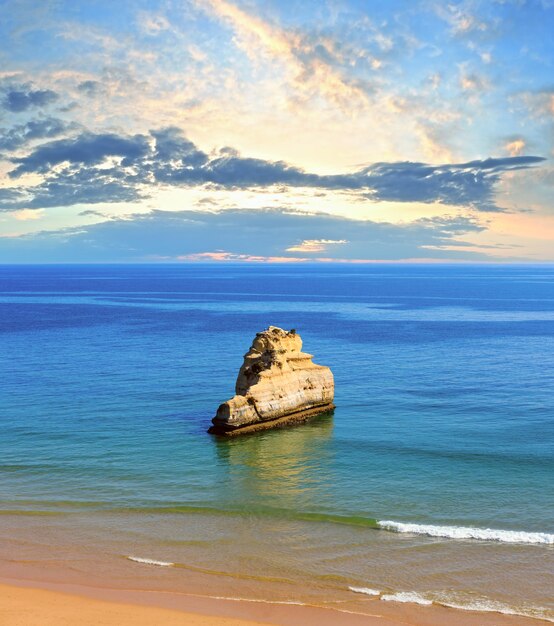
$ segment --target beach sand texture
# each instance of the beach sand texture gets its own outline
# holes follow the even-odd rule
[[[375,606],[375,613],[362,615],[308,606],[289,606],[267,603],[238,602],[183,594],[151,593],[80,587],[76,585],[57,585],[41,584],[38,589],[34,582],[16,581],[12,584],[0,583],[0,625],[5,626],[149,626],[157,625],[172,626],[254,626],[258,624],[270,624],[276,626],[337,626],[529,626],[538,622],[517,616],[460,612],[440,607],[430,607],[379,605],[372,599],[367,602]]]
[[[210,626],[216,623],[222,626],[254,626],[260,622],[249,621],[231,618],[207,616],[153,606],[149,607],[82,597],[81,596],[41,589],[31,589],[0,585],[0,624],[7,626],[127,626],[150,626],[161,623],[165,626],[174,626],[186,624],[192,626]]]

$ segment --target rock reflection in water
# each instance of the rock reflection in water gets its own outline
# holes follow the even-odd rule
[[[333,423],[332,414],[324,414],[303,425],[291,429],[268,431],[233,439],[215,439],[214,443],[224,478],[218,487],[230,505],[254,508],[260,506],[298,510],[306,510],[309,506],[322,503],[328,496],[329,477],[326,473],[332,465],[329,461],[333,453]]]

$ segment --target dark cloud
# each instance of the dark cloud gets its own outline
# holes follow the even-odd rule
[[[19,208],[23,208],[23,205],[20,206],[19,204],[25,196],[19,189],[7,188],[0,188],[0,210],[13,210]]]
[[[102,84],[98,81],[92,80],[88,80],[82,82],[78,84],[77,88],[80,92],[89,97],[93,97],[99,94],[102,90]]]
[[[410,162],[388,163],[377,163],[349,174],[331,175],[324,176],[311,173],[281,161],[270,161],[243,157],[234,149],[226,147],[215,156],[209,156],[200,150],[176,128],[170,128],[160,131],[152,131],[156,144],[151,166],[156,179],[161,182],[193,185],[209,183],[225,187],[252,187],[274,185],[283,185],[352,190],[367,190],[377,200],[436,202],[467,205],[484,201],[489,203],[493,186],[503,172],[526,168],[545,160],[541,157],[527,156],[481,160],[458,164],[434,165]]]
[[[2,101],[3,108],[13,113],[17,113],[25,111],[31,108],[42,107],[46,106],[56,101],[59,97],[57,93],[48,89],[44,90],[38,89],[34,89],[29,85],[21,85],[21,86],[8,88],[4,90],[4,97]]]
[[[139,214],[79,228],[35,234],[8,240],[0,240],[0,260],[24,257],[29,261],[137,261],[158,258],[173,260],[220,251],[233,255],[271,257],[359,259],[376,259],[387,260],[428,257],[443,259],[487,259],[485,254],[456,249],[467,245],[457,237],[483,230],[483,226],[477,221],[463,216],[429,218],[406,224],[395,224],[348,219],[325,214],[311,214],[281,210],[231,210],[212,212],[190,210],[175,212],[158,210],[147,214]],[[341,240],[346,242],[323,251],[311,252],[288,251],[307,240]]]
[[[110,216],[109,215],[99,211],[88,209],[90,210],[85,210],[78,213],[79,216],[83,216],[87,217],[91,216],[96,217],[108,218]]]
[[[12,194],[8,194],[4,199],[0,193],[0,211],[11,211],[21,209],[36,209],[85,204],[132,202],[148,197],[141,189],[137,175],[129,173],[117,167],[99,169],[76,166],[50,175],[40,184],[29,188],[21,187]]]
[[[116,193],[111,202],[135,199],[141,196],[136,186],[161,184],[187,186],[201,186],[210,185],[229,189],[260,188],[273,186],[290,187],[306,187],[354,192],[372,201],[440,203],[471,208],[482,211],[501,211],[494,201],[495,186],[504,172],[526,169],[545,159],[534,156],[521,156],[482,160],[456,164],[432,165],[411,162],[377,163],[348,174],[322,175],[311,173],[282,161],[270,161],[239,156],[235,150],[227,148],[214,155],[209,155],[198,148],[175,127],[152,131],[149,135],[120,136],[113,133],[98,134],[84,133],[74,138],[57,140],[39,146],[23,157],[12,157],[11,161],[18,166],[8,174],[13,179],[25,173],[39,173],[47,175],[43,184],[26,190],[33,196],[33,207],[58,206],[88,201],[95,202],[107,196],[109,182]],[[111,156],[119,160],[106,169],[106,161]],[[86,188],[78,189],[80,184],[86,184]]]
[[[227,148],[214,157],[209,157],[181,134],[179,129],[171,128],[153,133],[156,139],[155,157],[152,162],[151,171],[157,181],[171,184],[200,185],[209,183],[228,188],[237,188],[279,185],[362,191],[372,200],[427,203],[436,202],[452,205],[466,206],[485,211],[500,211],[494,202],[494,187],[504,172],[529,167],[545,159],[532,156],[485,160],[435,166],[422,163],[403,162],[397,163],[378,163],[349,174],[323,176],[310,173],[281,161],[275,162],[242,157],[234,150]]]
[[[51,138],[58,136],[70,130],[77,128],[77,124],[68,123],[56,118],[48,117],[42,119],[32,120],[24,124],[20,124],[15,126],[10,129],[0,129],[0,151],[3,150],[10,152],[16,151],[33,140]]]
[[[502,211],[494,202],[495,185],[499,180],[504,172],[526,169],[545,160],[541,157],[529,156],[520,156],[474,161],[459,164],[435,165],[409,162],[389,163],[376,163],[359,174],[362,178],[365,172],[367,186],[372,190],[370,197],[375,200],[430,203],[435,202],[451,205],[470,207],[482,211]]]
[[[31,199],[24,201],[18,201],[12,209],[30,208],[31,209],[48,208],[60,206],[70,206],[78,204],[88,204],[130,202],[148,197],[138,188],[136,177],[132,175],[127,176],[117,168],[98,170],[82,168],[67,171],[48,177],[46,181],[32,189]]]
[[[208,162],[208,156],[203,152],[196,148],[194,144],[185,137],[180,129],[174,127],[165,128],[165,129],[150,131],[155,140],[155,150],[153,156],[155,162],[166,167],[170,163],[174,163],[176,168],[185,169],[198,168],[204,165]],[[160,172],[164,169],[161,166]]]
[[[25,173],[47,173],[52,167],[61,163],[67,162],[71,165],[90,166],[101,164],[107,157],[122,157],[121,166],[131,165],[147,154],[149,150],[148,139],[143,135],[136,135],[128,137],[123,137],[112,133],[100,134],[84,133],[75,138],[58,140],[39,146],[28,155],[21,158],[12,158],[11,161],[20,165],[8,175],[13,179]]]

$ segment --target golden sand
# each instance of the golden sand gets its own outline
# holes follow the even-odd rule
[[[373,615],[352,614],[312,607],[232,602],[179,594],[86,588],[73,585],[44,585],[49,588],[35,588],[33,583],[19,581],[14,584],[0,584],[0,626],[252,626],[266,624],[277,626],[537,626],[545,622],[513,616],[464,612],[437,607],[393,606],[372,601],[368,608],[375,607]]]
[[[174,626],[212,626],[216,624],[223,626],[254,626],[261,623],[231,618],[206,616],[170,609],[137,605],[94,599],[55,591],[0,585],[0,625],[5,626],[151,626],[155,625]]]

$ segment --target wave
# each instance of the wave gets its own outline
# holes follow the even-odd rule
[[[387,593],[371,588],[349,586],[348,589],[353,592],[370,596],[377,597],[381,600],[387,602],[413,603],[423,605],[429,605],[433,604],[433,601],[414,591]]]
[[[141,557],[137,557],[129,555],[129,556],[125,557],[129,560],[139,563],[158,566],[167,567],[171,567],[175,566],[175,563],[162,561],[146,558]]]
[[[462,540],[469,539],[514,544],[531,544],[554,545],[554,533],[533,532],[457,526],[441,526],[424,524],[406,523],[391,521],[378,521],[378,527],[385,530],[401,533],[406,533]]]
[[[362,587],[357,587],[349,586],[348,589],[353,592],[356,593],[363,594],[371,596],[381,596],[381,591],[370,588]]]
[[[303,602],[294,600],[273,600],[257,599],[237,597],[223,596],[200,596],[203,597],[208,597],[212,599],[231,601],[240,602],[246,602],[266,604],[286,605],[309,606],[309,605]]]
[[[153,559],[129,555],[124,558],[137,563],[188,570],[213,576],[229,577],[230,578],[261,581],[265,582],[295,584],[292,580],[285,578],[250,574],[239,572],[230,572],[221,570],[217,570],[205,568],[178,562],[169,562]]]
[[[355,593],[359,593],[376,597],[379,596],[379,600],[387,602],[412,603],[424,606],[438,605],[453,609],[477,612],[490,612],[542,620],[554,623],[554,615],[552,610],[543,607],[528,605],[513,606],[485,597],[472,597],[462,593],[449,594],[433,592],[424,593],[413,591],[405,591],[386,593],[370,588],[349,586],[349,590]]]
[[[0,515],[63,515],[83,509],[88,509],[92,512],[100,514],[149,514],[170,515],[189,514],[210,515],[230,517],[256,516],[286,520],[338,524],[399,533],[405,533],[457,540],[474,540],[496,542],[508,544],[554,545],[554,533],[496,529],[473,527],[424,524],[386,520],[379,521],[373,518],[360,515],[337,514],[321,512],[306,512],[272,507],[220,508],[213,506],[190,504],[171,504],[149,506],[113,507],[104,502],[54,501],[22,501],[17,504],[39,505],[53,509],[0,509]]]
[[[491,612],[542,620],[550,622],[554,622],[554,617],[548,609],[541,607],[533,607],[529,606],[521,607],[513,607],[498,601],[484,598],[478,599],[468,599],[467,601],[455,599],[436,597],[435,603],[445,607],[460,610],[479,612]]]
[[[407,533],[459,540],[474,540],[498,542],[509,544],[554,545],[554,534],[550,533],[457,526],[449,526],[400,522],[389,520],[379,521],[373,518],[363,516],[294,511],[269,507],[249,508],[245,510],[235,509],[223,509],[207,506],[183,505],[168,505],[166,506],[140,507],[131,507],[123,509],[111,509],[117,512],[126,513],[189,514],[200,514],[230,516],[258,515],[264,517],[283,519],[287,520],[341,524],[400,533]]]
[[[417,592],[396,592],[398,593],[387,594],[381,595],[380,600],[389,602],[412,603],[428,606],[433,604],[433,601],[425,597],[421,594]]]

